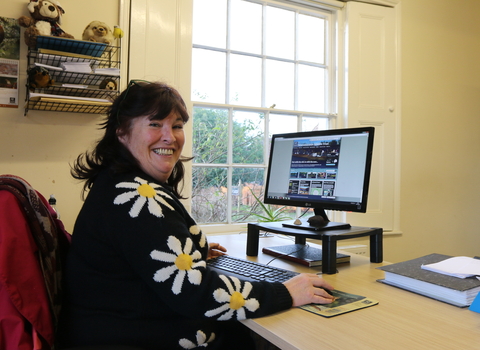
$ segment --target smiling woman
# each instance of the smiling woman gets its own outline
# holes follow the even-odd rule
[[[181,184],[183,180],[184,170],[183,162],[192,159],[182,157],[181,152],[183,148],[184,140],[183,125],[190,119],[184,102],[177,90],[163,83],[152,83],[142,80],[131,80],[127,87],[113,103],[109,113],[109,117],[101,124],[106,133],[92,153],[87,152],[79,156],[72,170],[72,177],[86,181],[83,189],[88,190],[101,170],[110,168],[115,172],[122,172],[140,167],[145,172],[159,181],[172,187],[174,194],[180,198]]]
[[[169,116],[159,121],[152,119],[152,116],[138,117],[131,122],[130,129],[127,134],[122,134],[119,138],[120,142],[126,147],[138,162],[141,169],[162,183],[166,183],[175,166],[181,154],[185,140],[183,128],[184,122],[181,116],[173,111]]]
[[[92,152],[87,152],[78,157],[72,170],[74,178],[85,180],[85,190],[88,194],[76,222],[66,266],[66,300],[63,307],[59,333],[62,347],[107,345],[135,346],[144,349],[189,349],[208,345],[209,349],[254,349],[253,339],[249,335],[249,331],[238,321],[246,318],[261,317],[301,304],[313,302],[328,303],[332,299],[319,287],[334,288],[316,275],[299,275],[284,283],[257,282],[253,283],[222,275],[210,269],[206,262],[209,258],[224,254],[227,250],[219,244],[211,243],[181,203],[179,185],[183,180],[183,162],[189,159],[181,156],[185,139],[183,127],[189,118],[183,99],[175,89],[165,84],[133,81],[113,104],[103,125],[105,133]]]

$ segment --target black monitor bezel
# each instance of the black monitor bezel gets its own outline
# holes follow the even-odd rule
[[[267,204],[292,206],[310,208],[320,210],[330,210],[365,213],[367,210],[368,196],[370,185],[371,169],[373,154],[375,127],[356,127],[354,128],[335,129],[276,134],[272,135],[270,151],[263,202]],[[322,200],[317,201],[307,200],[309,201],[302,200],[288,199],[268,198],[268,195],[271,176],[271,163],[273,159],[274,143],[276,138],[292,138],[307,137],[330,136],[335,137],[345,135],[357,134],[360,133],[369,133],[366,152],[364,180],[361,202],[356,203]]]

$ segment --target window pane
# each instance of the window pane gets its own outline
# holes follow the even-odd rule
[[[321,64],[325,64],[325,57],[324,59],[325,52],[324,48],[325,42],[325,20],[320,18],[306,15],[299,15],[298,36],[297,35],[298,45],[298,59],[300,60],[313,62]]]
[[[289,1],[263,0],[194,0],[192,73],[193,129],[193,216],[200,223],[223,223],[261,221],[260,215],[269,215],[281,207],[268,206],[266,211],[259,206],[251,191],[262,201],[264,188],[263,178],[267,168],[265,156],[272,134],[327,129],[331,126],[330,118],[321,115],[327,112],[335,112],[335,108],[328,105],[331,100],[330,84],[329,49],[328,43],[335,43],[335,33],[328,32],[330,16],[330,11],[315,10],[307,5],[304,9],[301,1],[292,6]],[[295,218],[295,208],[282,208],[282,219],[286,213]]]
[[[193,10],[193,28],[192,39],[194,44],[210,46],[221,48],[226,48],[227,9],[227,1],[223,0],[195,0]]]
[[[321,68],[304,65],[299,65],[298,70],[298,82],[299,87],[298,94],[298,109],[304,111],[308,111],[320,113],[325,113],[325,101],[326,97],[325,90],[325,70]]]
[[[325,130],[329,129],[329,119],[327,118],[309,117],[306,117],[302,118],[302,131],[310,131],[321,130]]]
[[[266,8],[266,32],[265,53],[267,56],[271,56],[289,59],[294,59],[295,39],[295,12],[268,6]]]
[[[193,167],[192,217],[199,223],[223,223],[227,221],[227,195],[226,191],[227,185],[227,168],[221,168]]]
[[[225,53],[200,49],[192,49],[192,100],[196,101],[200,101],[220,103],[225,103],[225,93],[226,79],[225,75],[226,67],[226,57]]]
[[[250,53],[261,54],[262,34],[262,5],[238,0],[233,0],[231,6],[232,12],[230,30],[230,48],[233,50],[242,51]]]
[[[258,217],[253,216],[251,212],[260,211],[259,205],[252,194],[252,190],[259,199],[263,199],[264,172],[264,168],[233,168],[232,185],[232,221],[235,222],[258,221]]]
[[[265,107],[270,107],[274,105],[278,109],[294,109],[294,67],[293,63],[282,62],[271,60],[266,60],[266,86]]]
[[[261,59],[247,56],[231,54],[230,71],[230,94],[229,103],[238,105],[261,106]]]
[[[228,132],[228,111],[225,109],[215,109],[195,107],[193,112],[193,154],[195,163],[224,164],[227,162]]]
[[[262,164],[264,157],[264,116],[262,113],[235,111],[233,117],[233,163],[239,164]]]
[[[269,124],[269,139],[274,134],[279,134],[293,132],[297,131],[297,116],[291,115],[286,115],[270,113]]]

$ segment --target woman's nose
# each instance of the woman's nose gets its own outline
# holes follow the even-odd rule
[[[175,141],[175,137],[172,129],[170,128],[172,127],[164,127],[162,131],[162,139],[164,142],[168,142],[170,143]]]

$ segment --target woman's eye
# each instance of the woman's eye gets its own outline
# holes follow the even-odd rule
[[[177,129],[183,129],[183,124],[179,124],[181,125],[175,125],[174,128]]]
[[[159,127],[160,125],[160,124],[155,122],[151,122],[149,125],[149,126],[154,127]]]

